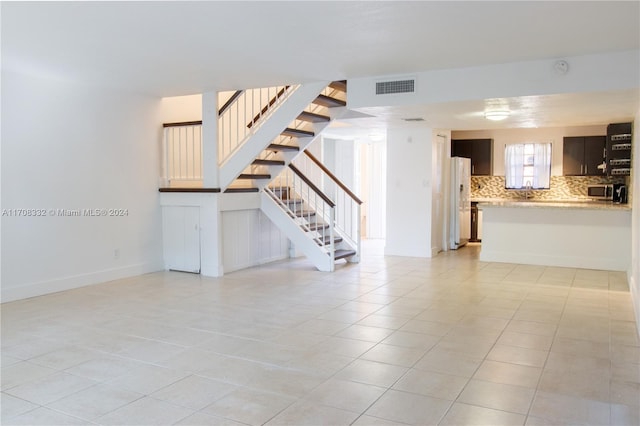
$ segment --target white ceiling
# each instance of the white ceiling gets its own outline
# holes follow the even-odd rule
[[[54,78],[68,79],[156,96],[169,96],[279,84],[403,73],[628,50],[640,48],[640,1],[468,2],[273,2],[250,2],[1,2],[2,68]],[[606,114],[615,115],[617,106],[638,109],[638,95],[632,92],[585,95],[508,100],[529,110],[528,114],[512,118],[509,125],[520,126],[535,120],[542,125],[604,119]],[[476,103],[455,103],[435,107],[401,108],[378,112],[386,117],[375,125],[384,126],[387,121],[402,116],[423,116],[431,126],[454,129],[475,128],[486,120],[468,114],[483,109]]]
[[[324,134],[328,137],[340,139],[366,139],[373,135],[382,134],[386,128],[401,125],[427,126],[431,128],[457,130],[480,130],[510,128],[538,128],[604,125],[615,122],[633,121],[634,113],[640,109],[640,90],[626,90],[608,92],[563,94],[540,96],[531,96],[421,105],[361,108],[357,111],[373,116],[352,118],[334,123]],[[497,101],[512,113],[508,118],[502,121],[489,121],[484,116],[484,112]],[[407,124],[405,118],[423,118],[423,122]]]

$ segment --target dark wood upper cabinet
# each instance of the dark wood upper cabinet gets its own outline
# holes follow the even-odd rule
[[[606,136],[589,136],[585,138],[585,172],[584,174],[589,176],[604,175],[603,169],[598,169],[604,162],[606,146]]]
[[[471,175],[492,175],[493,143],[493,139],[465,139],[463,140],[452,140],[451,149],[451,156],[463,157],[471,159]]]
[[[606,136],[588,136],[584,137],[563,137],[563,175],[568,176],[603,176],[603,171],[597,167],[603,163],[606,144]]]

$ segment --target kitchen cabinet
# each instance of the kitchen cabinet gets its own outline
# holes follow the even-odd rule
[[[583,136],[579,137],[563,137],[563,176],[603,176],[603,171],[597,167],[602,164],[604,160],[606,143],[606,136]]]
[[[470,242],[481,242],[482,236],[482,211],[478,207],[478,202],[471,202],[471,235]]]
[[[451,149],[451,156],[463,157],[471,159],[471,174],[476,176],[483,175],[492,175],[493,143],[493,139],[466,139],[462,140],[452,140]]]

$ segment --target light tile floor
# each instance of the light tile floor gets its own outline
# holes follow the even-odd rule
[[[491,425],[640,424],[640,345],[624,273],[479,262],[478,247],[471,246],[430,259],[385,257],[376,242],[368,242],[361,264],[340,265],[334,274],[316,272],[305,259],[273,264],[232,273],[220,279],[170,272],[155,273],[2,305],[2,425],[100,424],[109,425],[297,425],[482,424]]]

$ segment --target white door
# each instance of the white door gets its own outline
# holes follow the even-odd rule
[[[165,269],[179,271],[198,273],[200,272],[200,232],[199,207],[185,206],[165,206],[163,209],[163,246]]]
[[[358,143],[359,155],[355,155],[359,162],[359,167],[355,168],[356,174],[356,179],[354,187],[359,189],[359,198],[363,201],[361,215],[361,235],[366,238],[371,239],[384,239],[386,228],[386,140],[373,142],[369,141]]]

